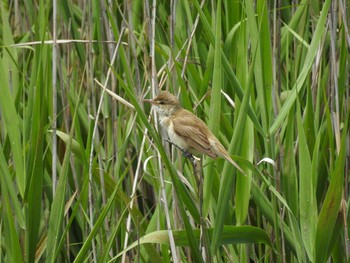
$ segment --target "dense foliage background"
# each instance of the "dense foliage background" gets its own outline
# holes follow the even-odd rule
[[[349,190],[349,108],[350,17],[348,1],[263,1],[243,0],[101,1],[62,0],[58,1],[14,1],[1,1],[0,40],[0,262],[239,262],[347,262],[350,254],[348,222]],[[198,177],[189,161],[162,139],[167,137],[156,125],[156,115],[142,99],[154,97],[159,89],[166,89],[178,95],[183,106],[204,120],[246,173],[246,178],[227,162],[204,157],[202,176]]]

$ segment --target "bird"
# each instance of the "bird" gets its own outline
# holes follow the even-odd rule
[[[221,157],[232,164],[235,167],[243,174],[245,174],[241,167],[235,162],[232,159],[224,147],[207,126],[205,122],[189,111],[181,107],[180,103],[177,97],[167,91],[160,91],[158,95],[153,99],[144,99],[144,102],[151,103],[152,107],[155,109],[159,116],[159,123],[166,131],[171,142],[176,146],[192,154],[204,154],[214,159]]]

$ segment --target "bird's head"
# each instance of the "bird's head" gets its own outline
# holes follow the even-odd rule
[[[161,91],[158,96],[151,100],[145,100],[143,101],[148,102],[152,104],[152,105],[159,114],[165,116],[169,116],[173,114],[179,109],[180,109],[180,105],[179,101],[176,96],[167,91]]]

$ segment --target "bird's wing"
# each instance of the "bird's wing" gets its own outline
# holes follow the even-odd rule
[[[215,153],[211,150],[211,146],[209,141],[207,137],[203,132],[203,126],[201,130],[198,126],[193,126],[193,119],[187,118],[185,115],[181,118],[175,118],[173,121],[173,126],[174,132],[183,138],[187,143],[190,147],[192,149],[196,152],[200,153],[205,154],[213,158],[217,157]],[[204,129],[208,129],[206,126]],[[200,121],[200,119],[196,119]]]

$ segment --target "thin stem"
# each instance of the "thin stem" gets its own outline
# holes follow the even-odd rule
[[[52,189],[53,193],[53,197],[55,194],[57,183],[57,137],[56,133],[57,127],[57,47],[58,49],[57,42],[57,29],[56,31],[57,25],[57,0],[53,0],[53,39],[52,62],[52,94],[53,106],[52,104],[53,109],[52,132],[52,181],[53,185]]]
[[[112,72],[111,67],[109,67],[104,85],[104,87],[100,96],[100,99],[98,107],[95,118],[94,128],[93,130],[91,148],[89,162],[89,196],[90,218],[90,230],[92,230],[94,224],[93,221],[93,216],[92,212],[93,208],[92,201],[92,171],[94,152],[94,142],[96,137],[98,124],[99,120],[99,116],[102,108],[102,106],[104,95],[111,73]],[[119,39],[113,55],[112,60],[110,64],[111,66],[114,65],[118,52],[119,47],[121,43],[122,38],[124,34],[125,28],[122,28],[121,31]]]

